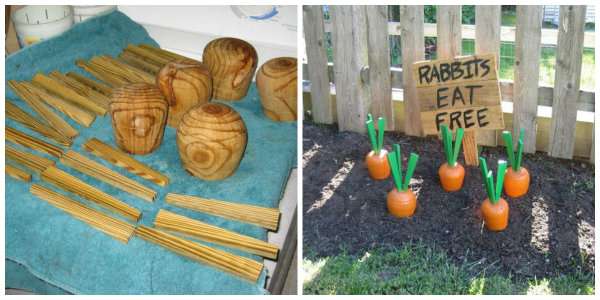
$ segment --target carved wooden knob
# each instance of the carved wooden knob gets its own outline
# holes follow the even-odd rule
[[[203,55],[203,62],[210,70],[213,82],[213,98],[225,100],[238,100],[242,98],[246,95],[253,76],[257,66],[257,54],[253,46],[242,40],[234,38],[220,38],[212,41],[204,48]]]
[[[156,80],[158,86],[169,105],[168,125],[176,128],[184,113],[194,106],[209,102],[212,94],[212,80],[208,68],[200,62],[189,59],[179,60],[168,63],[159,71]]]
[[[297,59],[290,57],[278,57],[270,60],[263,64],[259,70],[256,77],[256,82],[260,96],[264,114],[271,119],[277,121],[293,121],[297,119]]]
[[[145,83],[135,83],[114,89],[111,98],[110,111],[115,139],[118,146],[125,151],[132,154],[148,154],[155,150],[160,144],[162,140],[168,113],[168,105],[161,93],[155,86]]]
[[[181,160],[185,169],[195,176],[207,180],[219,180],[231,176],[239,165],[245,151],[247,140],[247,133],[245,125],[241,117],[237,112],[227,105],[212,102],[203,105],[199,105],[189,110],[182,118],[177,131],[177,143]]]

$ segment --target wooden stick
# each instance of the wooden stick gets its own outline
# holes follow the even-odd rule
[[[5,145],[5,157],[36,172],[38,174],[42,172],[47,168],[54,165],[54,161],[37,155],[22,151],[16,149],[8,145]]]
[[[129,52],[157,66],[162,67],[174,59],[166,58],[160,55],[156,55],[154,52],[132,44],[129,44],[124,50],[125,52]]]
[[[130,65],[134,66],[147,72],[155,76],[157,75],[161,68],[161,66],[151,63],[132,53],[127,51],[123,51],[119,56],[119,58]]]
[[[255,238],[254,238],[231,231],[180,215],[171,212],[166,210],[160,209],[155,219],[154,224],[157,228],[169,230],[187,235],[188,236],[217,244],[239,249],[251,253],[255,254],[275,260],[277,258],[278,250],[276,246]]]
[[[121,190],[141,198],[147,201],[152,202],[156,196],[156,192],[131,179],[120,174],[72,150],[68,150],[60,159],[61,163],[85,174],[107,183]]]
[[[86,62],[82,60],[77,60],[76,63],[77,65],[98,79],[104,82],[113,88],[117,88],[129,83],[128,81],[122,78],[103,70],[99,70],[97,66],[94,65],[89,62]]]
[[[58,158],[62,155],[63,151],[60,147],[26,134],[18,130],[8,126],[5,126],[5,138],[9,141],[31,149],[45,153]]]
[[[91,208],[43,186],[34,183],[29,190],[34,195],[56,207],[66,212],[72,216],[86,223],[94,228],[103,232],[123,243],[128,243],[129,238],[132,236],[135,230],[135,226],[123,221],[110,216],[100,211]]]
[[[49,75],[51,77],[74,90],[81,95],[87,98],[108,111],[109,110],[110,98],[86,85],[57,71],[52,71]]]
[[[114,71],[121,76],[127,79],[130,83],[134,83],[143,82],[151,84],[155,84],[156,82],[155,76],[147,72],[142,69],[130,65],[106,55],[96,56],[89,61],[100,66],[104,66]]]
[[[38,114],[55,130],[66,137],[72,139],[78,135],[78,131],[71,126],[63,119],[48,107],[38,95],[30,92],[29,90],[25,88],[19,83],[13,80],[9,80],[8,84],[22,100],[23,100]]]
[[[112,88],[102,83],[89,78],[82,75],[78,73],[73,72],[69,72],[66,74],[68,78],[69,77],[74,79],[98,92],[99,92],[108,97],[112,94]]]
[[[253,282],[257,281],[263,268],[263,264],[247,258],[239,256],[220,250],[189,241],[184,239],[146,226],[141,225],[135,229],[135,234],[145,240],[156,244],[166,248],[178,254],[219,269]]]
[[[166,186],[169,182],[169,178],[166,176],[138,161],[120,150],[110,146],[95,138],[92,138],[86,142],[83,146],[85,150],[115,165],[125,169],[131,173],[153,182],[161,186]]]
[[[278,209],[261,207],[252,205],[240,204],[217,200],[178,194],[172,193],[166,194],[166,202],[173,205],[197,211],[220,216],[229,219],[257,225],[271,230],[276,231],[278,227],[280,213]]]
[[[26,182],[30,182],[31,180],[31,174],[30,174],[25,171],[15,167],[11,165],[5,164],[5,173],[15,179],[20,180]]]
[[[49,105],[53,107],[67,116],[76,122],[88,128],[94,121],[96,116],[94,113],[87,110],[63,98],[56,95],[51,94],[42,87],[32,83],[23,81],[24,82],[20,82],[21,85],[32,93],[37,94],[39,98],[46,102]]]
[[[54,166],[51,166],[42,172],[41,179],[45,181],[65,190],[79,195],[100,205],[133,221],[137,221],[141,215],[140,211],[134,208],[112,196],[107,194],[99,189],[88,184],[76,177]]]
[[[10,101],[6,100],[5,103],[5,111],[6,117],[14,120],[22,124],[32,130],[44,136],[53,140],[62,145],[69,147],[72,145],[72,140],[66,137],[58,132],[53,128],[48,126],[48,124],[40,121],[29,114]]]
[[[465,160],[465,164],[469,166],[479,166],[478,152],[476,138],[476,131],[465,131],[462,143],[463,147],[463,152]]]
[[[37,73],[32,79],[32,82],[37,84],[47,90],[53,93],[62,97],[67,100],[77,104],[82,107],[99,115],[104,115],[107,110],[102,107],[94,102],[83,96],[79,94],[75,91],[67,86],[56,80],[48,76],[41,73]]]

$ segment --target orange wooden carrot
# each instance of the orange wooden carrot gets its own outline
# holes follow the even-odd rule
[[[494,185],[492,171],[488,171],[488,170],[485,158],[480,158],[480,164],[488,196],[483,202],[480,209],[487,229],[493,231],[502,231],[508,226],[509,214],[509,205],[504,199],[500,197],[502,189],[504,177],[506,170],[506,161],[500,160],[498,163],[497,178],[495,186]]]
[[[406,173],[403,182],[402,177],[401,156],[399,144],[394,144],[394,150],[388,154],[388,159],[395,185],[395,187],[387,194],[387,203],[388,211],[393,215],[399,218],[409,217],[414,214],[417,204],[416,196],[408,187],[416,166],[419,157],[416,153],[411,153]]]
[[[388,178],[390,175],[390,168],[388,163],[387,154],[388,154],[387,150],[383,149],[383,137],[385,126],[385,120],[381,116],[378,120],[379,133],[376,139],[373,121],[371,114],[369,114],[366,123],[368,134],[371,141],[372,149],[367,155],[365,159],[365,162],[371,178],[377,180],[382,180]]]
[[[504,183],[504,190],[507,195],[513,198],[517,198],[526,194],[528,190],[530,182],[530,175],[527,169],[521,165],[522,159],[523,141],[524,129],[521,129],[517,149],[516,156],[513,150],[512,134],[508,131],[504,131],[502,135],[504,140],[511,167],[507,170]]]
[[[446,191],[451,192],[460,190],[463,185],[465,173],[464,167],[457,161],[464,132],[463,128],[458,128],[456,136],[456,140],[453,146],[452,139],[452,134],[446,125],[442,125],[442,137],[446,158],[446,162],[440,166],[438,173],[442,187]]]

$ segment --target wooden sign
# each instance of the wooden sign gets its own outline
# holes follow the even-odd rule
[[[441,124],[445,124],[453,131],[461,127],[466,131],[504,129],[497,70],[497,66],[494,53],[488,55],[466,56],[451,59],[417,62],[412,66],[413,75],[416,80],[417,88],[417,96],[419,100],[423,130],[426,135],[439,133]]]

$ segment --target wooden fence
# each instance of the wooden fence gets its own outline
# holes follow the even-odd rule
[[[424,44],[426,28],[432,24],[424,24],[424,6],[400,6],[400,23],[389,24],[387,6],[330,6],[331,22],[324,22],[322,6],[304,6],[304,31],[306,47],[306,64],[303,69],[305,110],[310,110],[314,121],[320,123],[337,123],[340,130],[365,132],[364,123],[369,112],[375,117],[384,116],[388,121],[387,130],[398,130],[413,136],[422,136],[419,105],[416,95],[416,87],[412,74],[390,66],[389,35],[400,35],[402,66],[408,66],[425,58]],[[595,96],[593,92],[580,90],[580,81],[584,41],[594,40],[594,35],[584,33],[584,26],[586,6],[560,6],[560,24],[556,34],[556,62],[554,86],[539,86],[539,65],[542,40],[542,6],[517,6],[517,18],[514,30],[515,53],[514,82],[505,80],[500,83],[506,129],[517,133],[521,127],[525,129],[524,152],[546,151],[550,156],[570,159],[574,157],[593,157],[593,127]],[[476,6],[476,23],[474,27],[475,54],[495,53],[498,59],[501,39],[506,39],[506,29],[501,26],[501,6]],[[438,59],[460,56],[465,25],[461,25],[461,6],[438,6],[436,31]],[[479,131],[477,135],[477,144],[492,146],[503,143],[495,131]],[[330,31],[333,50],[333,65],[327,62],[325,31]]]

